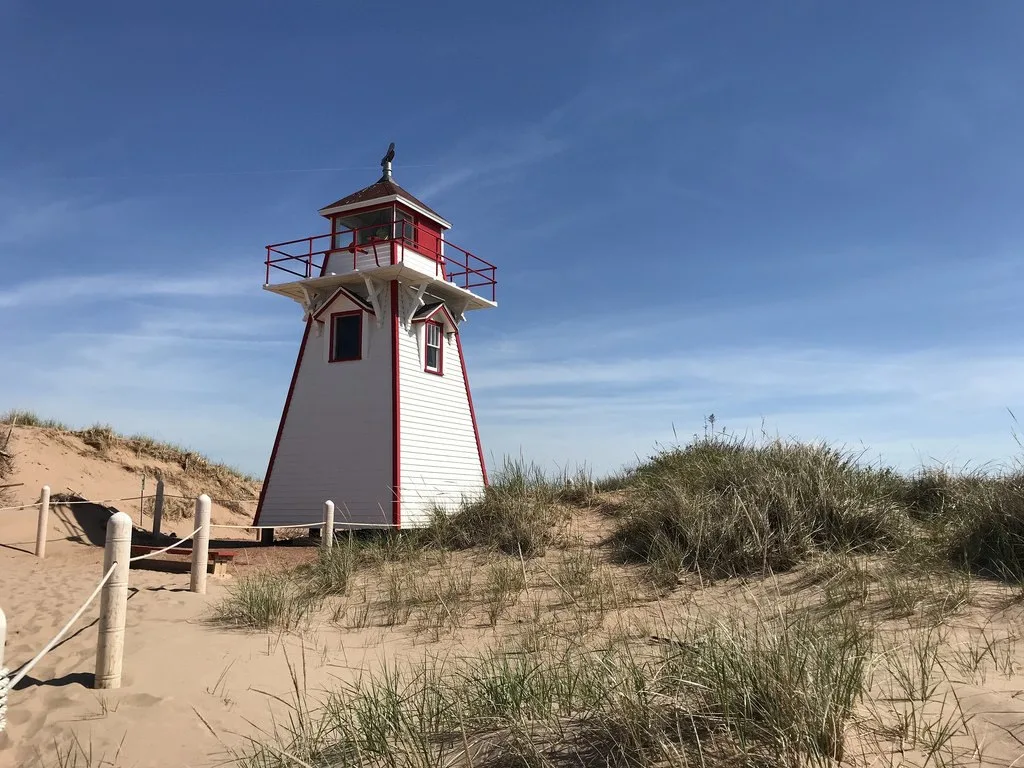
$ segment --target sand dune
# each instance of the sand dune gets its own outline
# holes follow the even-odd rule
[[[431,655],[472,655],[514,637],[588,635],[598,626],[617,632],[627,626],[630,639],[649,644],[653,630],[668,633],[698,617],[780,612],[795,599],[810,607],[828,599],[824,576],[808,579],[798,571],[777,576],[726,579],[708,586],[700,577],[683,579],[671,593],[659,592],[626,566],[612,563],[600,545],[613,527],[608,517],[585,505],[575,508],[560,546],[529,562],[479,551],[437,554],[366,567],[349,593],[294,632],[225,631],[205,620],[233,583],[248,574],[295,565],[317,555],[312,545],[259,547],[250,532],[231,530],[221,542],[237,553],[228,578],[210,578],[208,595],[188,593],[189,574],[141,569],[131,570],[122,687],[108,692],[93,689],[98,605],[91,606],[69,635],[10,693],[7,732],[0,737],[0,768],[215,766],[286,720],[295,679],[314,701],[343,682],[356,681],[386,662],[390,668]],[[888,562],[850,557],[835,573],[851,580],[836,599],[859,602],[860,617],[877,625],[867,691],[847,729],[844,765],[1020,765],[1024,757],[1024,646],[1019,645],[1024,609],[1019,587],[953,574],[922,591]],[[6,665],[15,668],[30,659],[73,614],[101,576],[103,529],[113,507],[140,521],[137,501],[54,506],[45,560],[33,556],[36,509],[0,511],[0,604],[8,618]],[[96,452],[73,436],[19,429],[10,449],[15,455],[16,500],[33,501],[39,485],[93,500],[134,496],[141,472],[155,473],[155,464],[118,451]],[[487,623],[486,585],[495,565],[523,573],[523,583],[498,622]],[[418,596],[400,621],[362,620],[381,607],[390,583]],[[892,661],[901,659],[930,691],[927,701],[908,703],[907,690],[893,685]],[[893,604],[915,594],[943,616],[929,621],[922,603],[904,610]],[[248,523],[246,513],[217,505],[215,522]],[[187,516],[166,526],[182,535],[192,529]],[[909,706],[918,719],[912,729],[897,727]],[[431,596],[467,587],[448,604]],[[928,754],[944,728],[951,734],[938,752]],[[604,493],[600,503],[615,508],[620,497]],[[568,578],[591,591],[574,596]],[[151,524],[144,508],[140,537]],[[181,495],[196,492],[186,481]]]

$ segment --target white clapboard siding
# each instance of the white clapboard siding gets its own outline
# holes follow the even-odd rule
[[[424,323],[413,323],[411,327],[399,329],[400,395],[401,514],[403,527],[416,527],[426,524],[434,507],[456,508],[462,500],[479,498],[484,488],[483,474],[457,342],[454,337],[443,336],[443,376],[425,372],[423,360]]]
[[[332,252],[329,257],[324,273],[342,274],[352,271],[353,267],[363,271],[380,267],[386,267],[391,264],[392,248],[392,242],[387,242],[361,245],[356,249],[355,254],[350,250],[340,250]]]
[[[329,364],[330,313],[358,309],[348,298],[339,295],[321,316],[325,320],[320,336],[316,332],[316,321],[310,329],[267,486],[259,517],[260,525],[281,525],[322,520],[322,503],[329,498],[337,504],[336,520],[379,524],[392,522],[392,470],[391,325],[385,297],[385,321],[379,329],[373,314],[363,314],[363,360]]]

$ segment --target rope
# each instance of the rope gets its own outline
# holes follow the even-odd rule
[[[4,732],[6,725],[7,695],[9,687],[9,670],[0,666],[0,735]]]
[[[14,511],[31,508],[38,507],[40,502],[35,502],[33,503],[25,504],[18,506],[6,507],[0,508],[0,512],[5,511]]]
[[[311,523],[280,525],[263,525],[259,526],[245,525],[215,524],[211,524],[211,528],[219,528],[253,530],[276,529],[309,528],[324,527],[324,521],[320,521],[315,523]],[[350,521],[336,520],[334,524],[336,528],[344,526],[357,526],[363,528],[395,528],[395,524],[381,524],[361,523]]]
[[[118,564],[114,562],[86,600],[71,618],[46,646],[30,661],[21,667],[17,673],[7,683],[9,689],[13,689],[31,670],[62,638],[89,606],[112,575]]]
[[[142,499],[153,499],[157,497],[153,495],[136,496],[96,501],[87,500],[73,501],[63,501],[51,499],[50,506],[68,506],[82,504],[104,505],[117,502],[138,501]],[[6,507],[0,507],[0,512],[7,511],[14,511],[38,507],[40,502],[37,501],[16,506]],[[232,503],[242,503],[257,502],[259,499],[225,499],[211,498],[212,502],[221,504]],[[164,499],[184,499],[193,500],[197,497],[164,494]]]
[[[153,557],[164,553],[179,546],[193,537],[203,528],[200,526],[191,533],[173,544],[156,551],[142,555],[130,558],[129,563],[135,562]]]
[[[258,501],[258,499],[220,499],[211,497],[211,502],[219,504],[240,503],[254,503]],[[181,496],[175,495],[173,496],[165,495],[164,499],[178,499],[193,500],[197,497],[187,496]]]
[[[301,528],[305,528],[322,527],[324,524],[323,520],[315,523],[294,524],[277,526],[255,526],[241,525],[219,524],[211,524],[211,528],[219,528],[238,529],[251,530],[274,529]]]
[[[51,499],[50,506],[69,506],[79,504],[85,504],[104,505],[116,502],[133,501],[138,501],[140,497],[138,496],[96,501],[85,500],[77,501],[63,501]],[[24,504],[19,506],[0,508],[0,511],[10,511],[35,507],[39,507],[41,501]]]

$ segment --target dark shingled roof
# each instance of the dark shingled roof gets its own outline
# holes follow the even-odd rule
[[[321,210],[361,203],[395,195],[402,197],[437,217],[443,220],[443,217],[424,203],[416,198],[389,178],[383,178],[375,183],[325,206]]]

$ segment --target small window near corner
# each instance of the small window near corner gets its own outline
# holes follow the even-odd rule
[[[361,359],[362,325],[362,311],[336,313],[331,315],[330,353],[329,362],[353,361]]]
[[[403,238],[413,244],[418,243],[418,235],[412,214],[406,212],[401,210],[396,210],[395,225],[395,236],[399,238]]]
[[[440,323],[432,322],[426,323],[426,342],[425,371],[439,375],[443,375],[443,367],[442,327]]]

